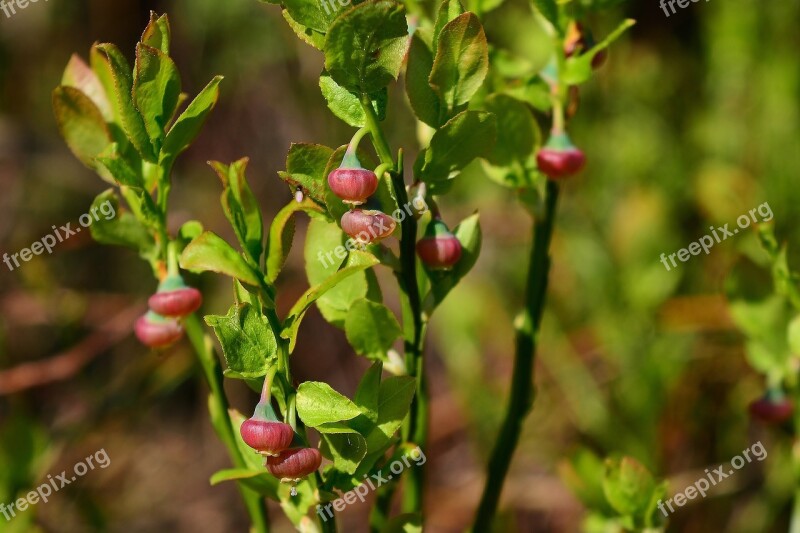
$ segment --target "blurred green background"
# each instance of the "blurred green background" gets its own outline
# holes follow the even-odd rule
[[[658,260],[764,202],[770,203],[778,236],[797,248],[800,158],[800,61],[800,1],[717,0],[695,3],[667,18],[655,0],[626,3],[588,19],[595,35],[604,35],[626,16],[639,22],[612,50],[607,64],[582,91],[580,110],[571,123],[572,138],[588,155],[587,171],[564,187],[554,240],[551,285],[537,369],[538,395],[503,495],[502,530],[538,532],[579,531],[585,510],[562,479],[566,460],[580,450],[634,456],[678,492],[759,440],[768,451],[768,460],[745,466],[705,499],[694,501],[671,516],[669,531],[786,531],[793,490],[789,438],[749,422],[746,404],[761,393],[764,381],[745,364],[743,340],[730,319],[722,286],[736,261],[759,254],[755,232],[747,230],[667,272]],[[0,266],[0,502],[8,502],[103,447],[112,461],[108,469],[96,470],[8,524],[0,518],[0,531],[245,531],[246,517],[233,485],[208,486],[208,477],[228,462],[207,421],[205,391],[186,345],[159,356],[147,353],[131,336],[131,324],[155,286],[147,266],[127,250],[99,247],[85,231],[11,272]],[[221,100],[196,145],[179,160],[175,175],[172,228],[191,218],[230,238],[218,201],[220,183],[204,162],[250,156],[249,179],[268,219],[292,197],[278,177],[290,142],[346,143],[352,132],[328,111],[317,87],[322,55],[294,37],[277,8],[249,0],[100,1],[54,0],[31,5],[10,18],[0,13],[0,233],[2,252],[14,253],[84,213],[105,184],[75,160],[58,136],[49,98],[72,51],[86,56],[93,41],[114,41],[129,57],[151,9],[171,15],[174,54],[186,92],[196,94],[215,73],[225,75]],[[455,222],[479,209],[484,229],[484,249],[476,268],[434,317],[428,351],[433,396],[427,503],[430,531],[456,531],[468,525],[480,494],[486,461],[507,397],[513,350],[512,322],[523,290],[530,221],[511,193],[492,183],[475,164],[443,202],[444,219]],[[342,333],[313,312],[304,322],[293,363],[297,380],[322,379],[351,395],[367,363],[353,355]],[[534,26],[525,2],[510,0],[484,20],[490,38],[538,58]],[[400,86],[393,86],[386,124],[393,147],[405,146],[409,164],[416,153],[416,126]],[[283,279],[284,310],[305,290],[301,227]],[[205,290],[207,314],[226,311],[231,286],[221,278],[192,279]],[[341,531],[365,531],[366,506],[355,504],[342,513]],[[228,383],[233,406],[249,412],[256,397],[238,383]],[[291,529],[281,518],[275,530]],[[770,283],[754,276],[745,283]]]

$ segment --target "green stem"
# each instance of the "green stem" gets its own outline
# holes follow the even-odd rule
[[[412,402],[409,413],[403,428],[402,435],[405,441],[412,440],[424,450],[427,446],[428,414],[428,398],[427,383],[424,372],[423,345],[425,322],[417,277],[416,254],[417,219],[412,216],[406,216],[401,223],[400,258],[401,270],[395,273],[399,285],[402,310],[407,373],[417,380],[416,393]],[[394,166],[394,160],[390,149],[368,96],[362,94],[361,101],[366,117],[366,126],[370,131],[374,147],[382,163]],[[422,514],[424,479],[424,470],[421,466],[409,471],[403,497],[403,512]],[[391,173],[393,186],[398,204],[401,208],[409,202],[404,177],[402,155],[397,160],[396,171]],[[388,506],[391,499],[382,503]]]
[[[424,369],[423,345],[426,323],[423,313],[417,276],[415,243],[417,232],[417,220],[412,216],[406,216],[401,223],[402,238],[400,244],[400,271],[395,273],[399,284],[403,311],[404,339],[407,373],[417,380],[416,391],[403,432],[405,442],[412,441],[424,449],[427,447],[428,419],[428,387]],[[409,471],[404,493],[403,512],[422,512],[424,480],[424,468],[419,467]],[[392,180],[398,203],[402,207],[409,202],[402,173],[392,175]]]
[[[226,447],[232,462],[236,468],[247,468],[246,463],[237,443],[228,409],[228,405],[223,386],[223,377],[222,370],[211,343],[207,337],[200,321],[196,314],[191,314],[184,320],[184,326],[188,337],[197,355],[210,390],[209,403],[210,419],[216,433]],[[262,497],[256,492],[237,482],[237,484],[252,522],[253,531],[260,533],[267,533],[269,529],[267,511]]]
[[[371,135],[373,144],[381,162],[389,165],[393,168],[395,166],[393,157],[387,141],[380,126],[378,118],[373,108],[370,98],[366,94],[361,96],[361,103],[365,113],[366,119],[366,127],[369,131]]]
[[[558,193],[558,185],[552,181],[547,182],[544,217],[533,226],[534,240],[531,252],[527,281],[525,308],[516,326],[516,349],[510,396],[505,418],[488,464],[487,479],[472,530],[476,532],[489,531],[494,517],[514,451],[518,444],[523,422],[534,404],[534,366],[536,343],[544,308],[550,262],[549,249],[555,218]]]
[[[354,157],[358,149],[359,144],[362,139],[370,130],[366,127],[362,127],[356,132],[352,138],[344,155],[343,163],[350,157]]]

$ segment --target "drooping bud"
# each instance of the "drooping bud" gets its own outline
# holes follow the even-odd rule
[[[318,449],[314,448],[297,448],[282,451],[279,455],[268,457],[266,464],[267,468],[272,475],[278,478],[283,482],[296,482],[315,472],[320,467],[322,458]]]
[[[165,348],[177,342],[183,336],[183,328],[180,323],[173,319],[162,316],[152,311],[148,311],[146,314],[137,319],[134,329],[137,337],[144,345],[156,349]]]
[[[396,227],[396,222],[392,217],[378,210],[364,210],[356,209],[345,213],[341,219],[341,226],[343,231],[358,242],[365,244],[373,242],[377,242],[391,235]]]
[[[375,193],[378,187],[378,179],[376,175],[373,171],[362,168],[349,168],[341,167],[331,172],[328,177],[328,184],[335,195],[342,199],[344,203],[355,205],[363,204],[369,197]]]
[[[188,315],[197,310],[202,305],[202,294],[195,288],[186,285],[180,275],[169,275],[159,285],[158,292],[149,298],[148,303],[151,310],[163,316],[172,317],[183,317]]]
[[[288,424],[277,421],[263,420],[253,417],[246,420],[240,427],[240,433],[244,442],[259,453],[266,456],[274,456],[290,447],[294,438],[294,429]]]
[[[585,156],[581,150],[574,146],[566,133],[552,135],[545,146],[538,151],[537,156],[537,165],[540,171],[550,178],[555,180],[564,178],[575,174],[581,170],[585,164],[586,160]]]
[[[424,236],[416,245],[417,254],[429,269],[436,270],[446,270],[451,268],[460,260],[462,253],[462,246],[460,242],[449,230],[446,224],[441,219],[433,219],[428,225]]]
[[[793,413],[793,404],[780,389],[770,389],[759,399],[752,402],[749,406],[750,415],[755,419],[768,424],[780,424],[790,419]]]

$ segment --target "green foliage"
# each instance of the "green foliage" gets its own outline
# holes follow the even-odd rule
[[[454,117],[435,133],[428,148],[420,152],[414,166],[416,176],[427,184],[431,193],[445,192],[450,185],[449,181],[457,177],[462,169],[477,157],[485,157],[491,152],[497,133],[496,119],[490,113],[475,111],[463,111]]]
[[[112,206],[115,216],[109,219],[102,217],[95,221],[90,227],[92,237],[99,243],[129,247],[137,251],[142,257],[147,258],[154,245],[154,240],[146,227],[133,215],[129,212],[122,210],[117,196],[113,189],[108,189],[96,197],[91,208],[100,209],[105,204]]]
[[[218,162],[209,163],[216,172],[222,183],[223,189],[221,200],[226,217],[231,224],[242,248],[247,254],[253,264],[259,265],[263,249],[263,224],[260,208],[246,180],[245,173],[249,158],[244,158],[227,166]]]
[[[209,315],[205,317],[206,323],[213,328],[220,342],[227,365],[226,375],[230,377],[245,378],[256,378],[266,375],[269,368],[276,364],[277,358],[277,343],[275,335],[268,321],[257,309],[246,303],[233,305],[226,315]]]
[[[359,95],[352,92],[336,83],[332,77],[323,71],[319,82],[320,88],[330,110],[339,118],[352,127],[364,127],[366,123],[366,115],[359,99]],[[376,114],[381,121],[385,119],[388,101],[388,91],[384,88],[369,95]]]
[[[588,450],[580,450],[570,462],[562,464],[560,471],[562,477],[572,490],[591,511],[586,520],[586,528],[592,531],[604,528],[622,528],[626,530],[647,530],[662,526],[664,522],[663,514],[657,507],[658,502],[667,498],[667,487],[665,482],[659,484],[645,467],[631,457],[609,458],[604,462]]]
[[[331,77],[341,86],[357,94],[369,94],[383,89],[398,76],[406,49],[408,32],[404,9],[401,5],[391,0],[369,0],[355,6],[338,17],[330,27],[325,40],[325,66]]]
[[[439,113],[444,113],[447,118],[452,117],[469,102],[481,86],[488,71],[488,47],[483,28],[478,19],[473,13],[464,13],[445,24],[438,36],[437,46],[429,81],[430,85],[437,94],[442,108]]]
[[[227,242],[212,232],[205,232],[190,243],[184,250],[180,259],[181,267],[191,271],[198,272],[211,271],[226,275],[253,286],[258,286],[261,282],[259,273],[254,270]]]
[[[382,304],[365,299],[361,299],[354,302],[349,309],[345,323],[345,330],[348,341],[357,353],[372,359],[385,359],[387,351],[391,348],[392,344],[402,333],[400,325],[390,310]]]
[[[170,166],[176,157],[187,148],[194,141],[208,116],[215,106],[219,96],[219,85],[223,78],[222,76],[216,76],[208,84],[195,98],[178,117],[167,133],[161,152],[161,160],[165,165]]]
[[[325,205],[325,192],[327,188],[327,176],[324,172],[329,159],[333,152],[331,148],[322,145],[312,144],[293,143],[287,155],[286,164],[286,171],[279,172],[279,177],[294,187],[302,187],[304,193],[321,205]]]

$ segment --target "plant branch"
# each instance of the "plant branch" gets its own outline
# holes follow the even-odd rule
[[[405,441],[411,440],[424,449],[427,444],[428,410],[428,398],[427,383],[424,376],[423,345],[425,325],[417,275],[416,260],[417,219],[413,216],[407,216],[401,222],[400,257],[400,271],[394,272],[399,285],[403,318],[404,340],[407,373],[417,380],[416,392],[401,435]],[[368,96],[362,94],[361,101],[373,143],[382,163],[395,165],[390,149]],[[409,472],[404,492],[403,511],[422,513],[424,478],[424,469],[420,467]],[[409,202],[404,177],[402,155],[399,155],[395,171],[391,172],[392,184],[398,204],[401,208]],[[389,497],[381,503],[388,507],[391,503]]]
[[[544,215],[540,221],[534,221],[534,241],[531,252],[527,281],[525,308],[516,323],[516,349],[510,396],[504,421],[488,463],[487,478],[472,531],[479,532],[489,531],[494,517],[514,451],[518,444],[523,422],[532,407],[535,394],[534,385],[534,365],[537,338],[544,308],[550,263],[549,249],[555,218],[558,193],[558,184],[548,180]]]
[[[216,433],[227,449],[234,466],[238,468],[247,468],[246,463],[237,444],[228,409],[228,405],[223,386],[223,376],[221,367],[212,346],[210,339],[206,336],[197,314],[191,314],[185,319],[184,326],[188,337],[195,351],[210,389],[209,402],[210,419]],[[241,483],[237,484],[252,522],[253,531],[260,533],[267,533],[269,529],[267,511],[262,497],[256,492],[248,488]]]

